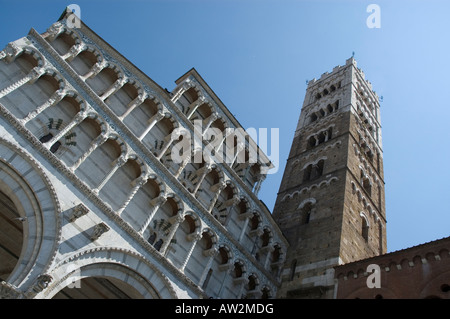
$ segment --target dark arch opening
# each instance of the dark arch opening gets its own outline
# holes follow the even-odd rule
[[[118,279],[110,277],[87,277],[72,285],[67,286],[56,294],[52,299],[143,299],[142,295],[132,286]]]
[[[16,266],[20,257],[23,245],[23,219],[19,214],[17,208],[11,199],[7,195],[0,191],[0,281],[4,281],[6,282]]]

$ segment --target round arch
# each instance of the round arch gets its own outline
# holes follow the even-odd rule
[[[65,289],[83,289],[83,280],[90,278],[102,278],[114,283],[117,288],[123,293],[133,298],[154,299],[173,299],[178,297],[172,285],[164,274],[152,263],[138,253],[127,250],[116,248],[95,248],[76,253],[61,263],[48,274],[51,276],[51,281],[46,289],[39,293],[36,298],[43,299],[58,298],[58,293]]]
[[[15,257],[17,260],[6,281],[10,284],[24,291],[34,284],[40,274],[45,272],[55,255],[61,232],[60,205],[54,188],[40,166],[24,151],[7,141],[0,138],[0,190],[4,196],[8,198],[14,206],[15,211],[9,217],[13,218],[6,223],[1,223],[1,231],[7,231],[9,226],[20,221],[22,228],[23,242],[20,255]],[[6,261],[0,260],[0,265]]]

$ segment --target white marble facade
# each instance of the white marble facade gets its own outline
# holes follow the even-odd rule
[[[257,194],[270,163],[251,140],[239,139],[234,133],[241,126],[194,68],[178,79],[172,93],[164,90],[123,57],[83,23],[78,27],[68,26],[65,15],[41,35],[32,28],[27,36],[8,44],[0,54],[0,298],[274,298],[280,283],[280,274],[288,244],[263,203],[258,199]],[[172,150],[189,136],[197,138],[190,156],[174,162]],[[219,159],[225,146],[232,150],[226,161]],[[205,133],[209,130],[220,133],[221,141]],[[214,152],[201,152],[212,144]],[[195,135],[199,123],[203,131]]]

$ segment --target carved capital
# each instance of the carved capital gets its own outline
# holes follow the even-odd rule
[[[67,56],[67,60],[70,61],[74,59],[80,52],[84,51],[87,47],[84,43],[79,43],[77,44],[72,46],[69,51],[66,55]]]
[[[2,58],[6,58],[6,60],[8,63],[13,61],[18,55],[22,50],[16,43],[10,41],[3,51]]]
[[[146,175],[142,175],[140,176],[133,181],[132,184],[135,187],[139,187],[139,188],[146,184],[147,180],[147,176]]]
[[[205,257],[211,257],[215,256],[218,252],[218,249],[216,248],[212,248],[208,249],[202,251],[204,252],[202,252]]]
[[[183,222],[184,220],[184,216],[180,214],[176,214],[178,215],[172,216],[173,217],[169,218],[169,222],[172,224],[179,224]]]
[[[48,40],[52,41],[56,39],[56,38],[60,33],[64,31],[64,25],[60,22],[56,22],[50,26],[47,30],[48,36]]]
[[[118,90],[120,88],[129,81],[128,80],[128,79],[124,77],[122,78],[120,78],[115,81],[113,85],[114,90]]]
[[[128,159],[125,155],[121,155],[121,156],[118,157],[120,158],[117,158],[114,164],[118,167],[120,167],[124,165],[128,160]]]
[[[161,195],[151,200],[150,203],[154,206],[158,206],[158,207],[165,203],[167,200],[168,199],[164,196]]]
[[[201,240],[202,236],[202,234],[198,233],[191,233],[186,236],[186,237],[188,241],[197,241]]]
[[[91,71],[91,76],[94,76],[101,72],[106,66],[107,64],[105,60],[98,62],[92,66]]]
[[[223,190],[227,185],[226,182],[222,181],[220,182],[219,182],[215,184],[210,187],[210,190],[214,192],[219,192]]]
[[[45,73],[45,69],[41,67],[37,66],[39,67],[35,67],[29,72],[30,82],[33,83],[35,81]]]

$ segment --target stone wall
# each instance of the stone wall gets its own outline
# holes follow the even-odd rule
[[[364,299],[414,299],[435,298],[450,299],[450,258],[449,251],[450,237],[442,239],[386,254],[335,267],[335,276],[337,284],[337,299],[353,299],[357,298]],[[374,269],[380,269],[377,274]]]

